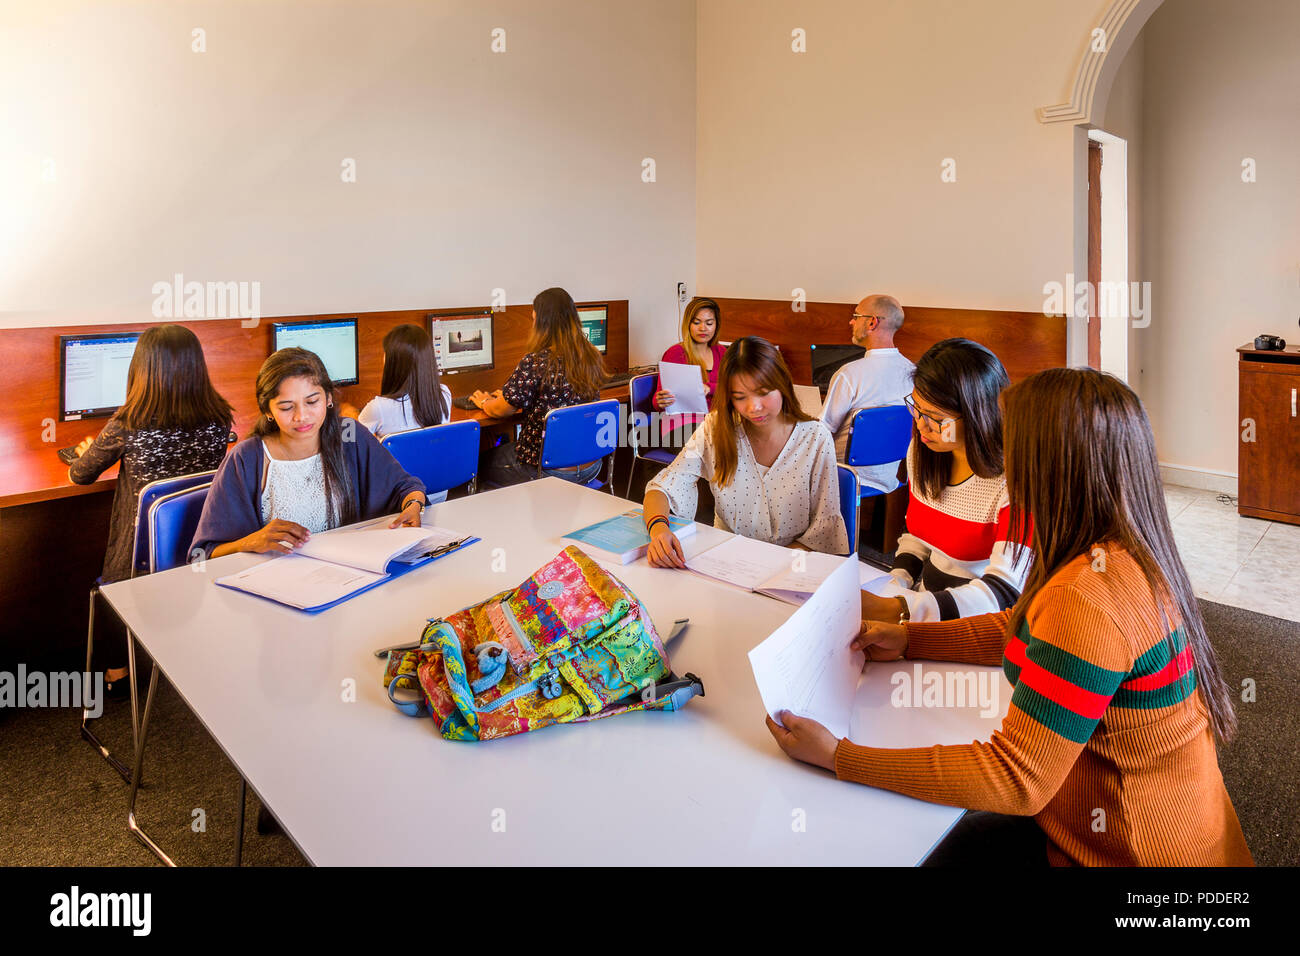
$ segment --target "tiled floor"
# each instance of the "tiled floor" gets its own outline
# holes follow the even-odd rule
[[[1216,492],[1166,484],[1165,493],[1177,545],[1197,597],[1293,621],[1300,622],[1300,526],[1238,516],[1235,503],[1220,503]]]

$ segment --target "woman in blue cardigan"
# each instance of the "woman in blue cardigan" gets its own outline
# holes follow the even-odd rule
[[[315,532],[398,512],[390,527],[419,526],[426,499],[422,482],[406,473],[368,430],[340,417],[333,398],[333,387],[322,362],[313,352],[299,348],[287,348],[270,355],[259,372],[255,389],[260,414],[251,436],[231,449],[212,483],[191,549],[191,557],[217,557],[236,552],[282,553],[296,550]]]

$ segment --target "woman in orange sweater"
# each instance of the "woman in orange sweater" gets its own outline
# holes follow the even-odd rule
[[[832,770],[839,777],[938,803],[992,813],[969,815],[935,852],[947,862],[974,861],[1015,844],[1024,865],[1253,865],[1218,765],[1214,739],[1229,741],[1236,727],[1231,695],[1222,676],[1170,528],[1149,421],[1137,396],[1119,380],[1094,370],[1057,368],[1035,374],[1005,391],[1005,463],[1013,526],[1032,523],[1033,563],[1020,600],[1008,610],[954,621],[901,625],[866,622],[854,645],[874,661],[919,658],[1002,666],[1014,689],[1007,716],[987,743],[886,750],[839,740],[817,722],[785,713],[767,726],[788,756]],[[982,829],[984,837],[977,849],[971,836]]]

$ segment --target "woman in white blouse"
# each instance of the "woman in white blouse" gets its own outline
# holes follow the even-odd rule
[[[447,386],[441,383],[432,339],[424,329],[411,323],[392,328],[382,339],[383,357],[381,393],[366,404],[355,418],[377,438],[398,432],[450,422],[452,395]],[[429,504],[446,501],[447,491],[428,494]]]
[[[715,526],[741,535],[776,544],[838,554],[847,554],[850,545],[839,507],[834,443],[828,431],[799,408],[788,369],[774,345],[756,336],[735,340],[723,356],[711,412],[672,464],[659,473],[647,487],[643,511],[651,542],[648,554],[652,567],[686,567],[680,542],[668,527],[667,515],[695,516],[698,478],[708,481],[715,499]]]

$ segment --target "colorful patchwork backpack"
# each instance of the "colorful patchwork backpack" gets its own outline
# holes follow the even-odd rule
[[[577,547],[570,546],[520,585],[427,625],[419,645],[389,649],[384,679],[391,700],[410,716],[433,715],[443,737],[452,740],[483,740],[535,730],[553,723],[586,721],[637,710],[676,710],[705,689],[693,673],[680,680],[671,673],[666,652],[645,608],[630,590]]]

